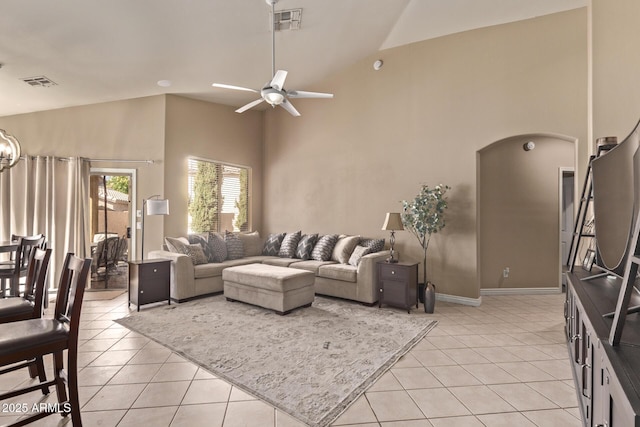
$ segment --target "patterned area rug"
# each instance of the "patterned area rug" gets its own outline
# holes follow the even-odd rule
[[[312,307],[296,310],[285,316],[280,316],[271,311],[246,304],[229,302],[220,295],[175,305],[156,307],[133,313],[117,322],[132,330],[151,338],[259,398],[288,413],[311,426],[327,426],[334,420],[381,375],[435,326],[436,322],[402,310],[362,306],[356,303],[317,296]]]

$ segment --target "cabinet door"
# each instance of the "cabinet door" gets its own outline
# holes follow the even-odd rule
[[[383,302],[387,304],[396,306],[405,307],[407,304],[406,287],[404,282],[400,282],[391,280],[384,279],[382,280],[383,298]]]

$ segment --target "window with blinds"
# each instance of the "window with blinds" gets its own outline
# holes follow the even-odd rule
[[[188,233],[195,233],[213,231],[219,232],[227,230],[232,231],[250,231],[249,212],[249,168],[204,160],[189,158],[188,163],[188,192],[189,196],[188,213]]]

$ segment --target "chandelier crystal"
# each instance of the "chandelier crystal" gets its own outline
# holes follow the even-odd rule
[[[4,130],[0,128],[0,172],[13,166],[19,161],[21,154],[21,148],[19,143],[15,137],[9,134]]]

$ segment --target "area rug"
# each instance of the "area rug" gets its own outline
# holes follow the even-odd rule
[[[175,305],[156,307],[133,313],[117,322],[160,343],[242,389],[311,426],[317,427],[329,425],[333,421],[382,374],[437,324],[418,314],[409,314],[404,310],[363,306],[352,302],[316,296],[312,307],[295,310],[287,316],[280,316],[271,311],[239,302],[228,302],[220,295]]]

